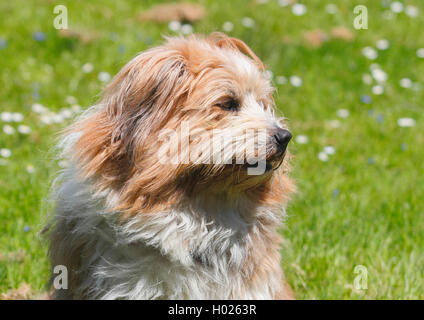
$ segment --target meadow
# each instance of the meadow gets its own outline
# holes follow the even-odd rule
[[[391,1],[372,0],[306,1],[262,0],[198,0],[205,9],[205,16],[194,22],[161,22],[141,20],[139,15],[162,1],[99,1],[14,0],[0,3],[0,299],[13,297],[19,287],[28,298],[41,297],[46,288],[49,267],[46,256],[46,244],[40,235],[49,206],[47,198],[52,179],[63,164],[56,161],[52,152],[58,132],[73,120],[74,116],[98,100],[102,88],[123,65],[139,52],[161,43],[164,35],[199,33],[221,31],[244,40],[266,64],[276,90],[275,99],[280,114],[288,119],[294,138],[290,146],[294,155],[292,175],[299,189],[290,203],[284,229],[283,268],[298,299],[424,299],[424,51],[424,2],[417,0]],[[54,28],[54,7],[60,4],[67,6],[69,30],[65,33]],[[368,29],[356,30],[353,26],[355,5],[365,5],[368,10]],[[366,286],[355,287],[355,277],[367,273]]]

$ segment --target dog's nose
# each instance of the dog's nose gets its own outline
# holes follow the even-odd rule
[[[292,137],[292,135],[289,131],[284,129],[278,128],[275,134],[274,133],[274,138],[276,143],[283,153],[286,149],[288,144]]]

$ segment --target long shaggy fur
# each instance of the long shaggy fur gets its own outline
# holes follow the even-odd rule
[[[248,145],[256,142],[236,139],[248,129],[272,129],[285,127],[275,115],[271,84],[263,75],[263,64],[242,41],[219,34],[208,37],[168,38],[165,44],[139,54],[118,73],[105,90],[102,100],[83,114],[64,134],[60,142],[61,156],[70,163],[59,177],[54,195],[55,205],[54,214],[48,226],[52,268],[57,265],[65,265],[69,273],[69,288],[54,291],[57,299],[260,299],[293,298],[290,289],[285,283],[279,253],[281,240],[278,230],[284,212],[283,207],[293,186],[288,176],[287,152],[282,166],[272,163],[273,169],[257,176],[248,176],[244,165],[231,164],[231,160],[243,154],[249,158]],[[190,123],[189,153],[196,155],[187,162],[165,163],[158,161],[158,155],[165,144],[181,146],[185,137],[172,137],[166,143],[162,136],[165,129],[179,130],[184,122]],[[225,139],[231,137],[232,152],[219,145],[218,149],[229,163],[211,164],[203,160],[213,156],[218,150],[205,143],[218,128]],[[235,113],[219,107],[229,99],[237,99],[241,108]],[[270,159],[275,151],[268,139],[265,144],[270,147],[266,157]]]

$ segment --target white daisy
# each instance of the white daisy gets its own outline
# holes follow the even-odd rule
[[[21,122],[23,119],[24,118],[22,114],[17,112],[14,112],[12,115],[12,120],[15,122]]]
[[[340,121],[335,119],[336,120],[330,120],[328,123],[329,127],[332,128],[337,128],[341,127],[341,123]]]
[[[292,6],[292,10],[293,14],[297,16],[301,16],[307,13],[307,8],[306,6],[302,4],[297,3]]]
[[[71,104],[69,105],[75,104],[77,103],[77,99],[73,96],[67,96],[65,100],[67,102],[65,103]]]
[[[325,9],[327,13],[332,14],[336,14],[338,10],[338,9],[337,5],[330,3],[329,5],[328,3]]]
[[[324,152],[320,152],[318,155],[319,160],[323,161],[324,162],[328,161],[329,158],[328,154]]]
[[[15,133],[15,131],[14,127],[13,127],[9,125],[4,125],[3,128],[3,132],[7,135],[11,135]]]
[[[372,76],[376,81],[380,83],[388,81],[387,80],[388,76],[386,72],[378,68],[373,68],[371,71]]]
[[[349,117],[349,110],[345,109],[340,109],[336,111],[338,112],[337,113],[338,117],[342,118],[346,118]]]
[[[93,71],[94,67],[92,63],[85,63],[82,67],[82,72],[85,73],[89,73]]]
[[[400,81],[400,86],[403,88],[411,88],[413,83],[412,84],[412,80],[408,78],[402,78]]]
[[[326,146],[323,148],[323,152],[324,152],[329,155],[331,155],[335,154],[336,151],[334,147],[332,146]]]
[[[61,110],[60,113],[61,114],[63,118],[67,119],[71,118],[73,114],[71,110],[66,108],[65,108]]]
[[[35,169],[33,165],[32,164],[28,164],[26,167],[26,171],[31,174],[35,172]]]
[[[397,1],[395,1],[391,3],[390,7],[391,11],[395,13],[399,13],[403,11],[404,7],[404,6],[401,2]]]
[[[381,39],[376,42],[376,45],[377,49],[381,50],[385,50],[389,48],[390,44],[390,42],[386,39]]]
[[[175,20],[169,22],[168,27],[170,30],[175,32],[179,31],[181,27],[181,23],[179,21]]]
[[[31,128],[29,126],[25,125],[19,125],[18,128],[18,132],[22,134],[29,134],[31,132]]]
[[[38,103],[34,103],[36,104],[33,104],[31,108],[33,112],[41,114],[42,113],[46,112],[47,110],[47,108],[42,105]]]
[[[397,121],[398,125],[401,127],[413,127],[415,124],[415,120],[411,118],[399,118]]]
[[[289,5],[291,3],[287,0],[279,0],[278,2],[280,6],[285,7]]]
[[[76,104],[71,107],[71,108],[74,113],[77,113],[81,111],[82,109],[80,105]]]
[[[183,24],[181,27],[181,32],[186,35],[193,33],[193,28],[191,24]]]
[[[419,48],[416,52],[417,57],[420,58],[424,58],[424,48]]]
[[[309,140],[308,136],[304,135],[297,135],[296,138],[296,142],[299,144],[306,144],[310,141]]]
[[[13,119],[12,113],[8,112],[2,112],[0,116],[1,120],[5,122],[11,122]]]
[[[384,87],[381,85],[376,85],[372,87],[372,93],[375,95],[380,95],[384,93]]]
[[[243,26],[249,28],[253,28],[255,24],[255,22],[252,18],[248,17],[243,17],[241,22]]]
[[[232,22],[227,21],[226,23],[225,21],[222,27],[222,29],[226,32],[231,32],[234,28],[234,26]]]
[[[111,78],[110,74],[107,72],[103,72],[105,71],[98,73],[98,79],[102,82],[108,82]]]
[[[416,18],[417,17],[419,13],[419,9],[415,6],[411,5],[407,5],[405,9],[405,13],[410,17],[412,18]]]
[[[362,50],[362,54],[366,57],[371,60],[375,60],[378,56],[378,54],[376,50],[374,48],[370,47],[364,47]]]
[[[3,148],[1,149],[0,150],[0,156],[4,157],[5,158],[9,158],[12,154],[12,153],[9,149]]]
[[[294,87],[298,87],[302,86],[303,82],[301,78],[295,75],[291,75],[293,76],[290,76],[290,82]]]

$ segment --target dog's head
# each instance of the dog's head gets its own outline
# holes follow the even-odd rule
[[[240,40],[220,34],[214,34],[209,37],[169,38],[165,44],[139,54],[119,72],[105,90],[102,101],[72,126],[71,131],[78,133],[78,138],[72,149],[72,154],[84,177],[92,179],[100,189],[113,189],[119,194],[118,209],[131,212],[150,211],[170,204],[195,193],[224,193],[231,197],[242,193],[269,194],[274,187],[283,198],[290,188],[288,178],[284,176],[287,166],[284,160],[291,134],[275,114],[272,96],[273,89],[265,75],[264,66],[254,53]],[[272,185],[273,177],[279,177],[279,187]]]

